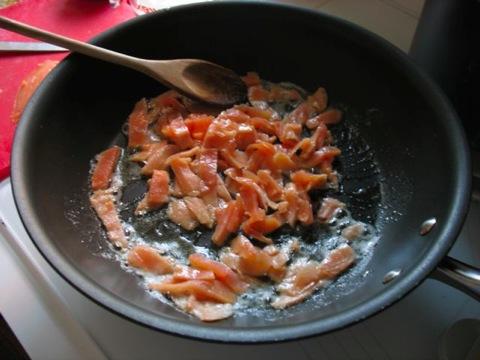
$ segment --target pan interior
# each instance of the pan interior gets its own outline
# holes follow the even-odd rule
[[[437,261],[446,252],[453,239],[447,224],[460,224],[461,213],[454,214],[458,194],[454,190],[464,179],[458,159],[464,145],[458,137],[455,118],[437,96],[429,94],[423,81],[393,48],[348,24],[315,13],[263,4],[226,3],[183,7],[147,16],[110,32],[98,40],[98,44],[122,52],[145,58],[201,58],[221,64],[240,73],[255,70],[264,78],[275,82],[289,81],[311,91],[323,85],[334,103],[345,107],[347,128],[337,130],[344,153],[341,164],[344,175],[344,195],[356,219],[373,223],[382,231],[378,245],[366,271],[327,290],[323,297],[316,297],[289,310],[267,318],[253,314],[206,325],[205,329],[246,330],[285,329],[316,324],[315,331],[329,330],[348,321],[335,318],[340,314],[350,312],[349,322],[364,317],[365,313],[355,313],[355,309],[383,296],[401,278],[384,286],[381,279],[391,269],[402,269],[402,278],[424,266],[423,259],[435,248]],[[132,71],[74,55],[68,57],[44,83],[25,112],[14,149],[13,181],[16,198],[23,219],[35,242],[53,265],[80,289],[103,289],[88,294],[115,310],[155,327],[162,328],[164,319],[181,324],[201,324],[196,320],[146,294],[137,277],[121,270],[117,262],[102,255],[107,245],[102,229],[88,203],[88,175],[91,158],[102,150],[119,141],[119,129],[137,100],[142,97],[152,97],[165,90],[158,83]],[[419,236],[419,224],[432,216],[437,218],[438,225],[428,237]],[[296,336],[311,334],[313,330],[307,329]],[[186,335],[211,337],[186,331]],[[382,305],[394,300],[391,295]]]

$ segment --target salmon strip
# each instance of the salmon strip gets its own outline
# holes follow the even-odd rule
[[[311,140],[315,149],[319,149],[326,145],[327,145],[329,139],[331,135],[329,131],[326,126],[322,122],[316,129],[310,140]]]
[[[149,190],[147,194],[147,203],[150,208],[156,208],[168,202],[168,196],[169,176],[168,172],[161,170],[154,170],[152,177],[149,182]]]
[[[313,223],[313,212],[311,202],[309,197],[307,193],[298,189],[293,183],[289,183],[285,186],[284,195],[284,199],[288,202],[288,207],[286,217],[286,222],[293,228],[297,220],[306,225]]]
[[[150,288],[165,294],[172,296],[188,296],[193,295],[197,300],[204,301],[212,301],[222,303],[234,303],[236,299],[236,294],[221,282],[217,280],[189,280],[184,282],[176,283],[163,282],[150,284]]]
[[[260,117],[270,121],[276,121],[280,120],[280,118],[278,114],[271,108],[270,107],[262,108],[252,106],[244,105],[236,105],[233,109],[238,110],[247,115],[250,117]]]
[[[174,154],[178,152],[179,148],[175,145],[170,144],[166,144],[166,145],[155,148],[151,154],[147,159],[145,164],[141,170],[141,175],[151,176],[154,170],[162,170],[166,169],[167,165],[166,161]]]
[[[175,153],[171,155],[165,160],[164,165],[166,167],[171,166],[172,161],[176,159],[183,158],[188,160],[190,162],[191,158],[197,156],[200,150],[200,147],[196,146],[190,149]]]
[[[243,151],[226,149],[222,149],[221,148],[220,153],[223,159],[227,162],[229,166],[239,169],[246,167],[248,159],[246,155]]]
[[[200,177],[193,172],[190,167],[190,160],[183,158],[176,158],[171,161],[171,167],[175,175],[175,179],[183,194],[191,196],[197,196],[204,192],[208,191],[208,188]]]
[[[253,117],[249,119],[249,123],[257,130],[267,134],[270,135],[276,135],[276,130],[274,124],[268,120],[262,117]]]
[[[264,210],[260,210],[255,217],[251,217],[244,222],[241,227],[244,233],[251,236],[256,239],[264,243],[269,244],[273,243],[272,239],[265,236],[265,235],[278,229],[282,225],[282,221],[275,215],[265,215]]]
[[[204,225],[209,228],[212,228],[214,223],[214,219],[203,200],[199,198],[195,197],[191,197],[187,196],[184,200],[187,206],[190,211],[200,223]]]
[[[286,88],[280,85],[274,84],[271,86],[270,93],[270,101],[286,102],[297,101],[302,100],[302,97],[298,91],[298,90],[291,88]]]
[[[169,175],[167,171],[161,170],[154,170],[152,177],[148,182],[149,189],[146,195],[142,200],[137,207],[135,211],[136,214],[140,214],[145,211],[156,209],[169,202]]]
[[[254,187],[250,183],[240,184],[239,191],[239,195],[242,200],[244,207],[245,212],[249,217],[254,217],[260,213],[259,200],[258,194]]]
[[[248,87],[256,85],[259,85],[261,82],[261,80],[259,76],[256,72],[247,72],[247,74],[241,78]]]
[[[129,251],[127,259],[129,265],[139,269],[157,274],[165,274],[173,272],[173,261],[166,257],[159,254],[158,251],[150,247],[142,245],[137,245]]]
[[[140,150],[135,153],[131,155],[130,154],[129,160],[135,162],[146,162],[149,157],[155,152],[166,145],[166,144],[165,140],[161,142],[144,144],[140,146]]]
[[[284,121],[289,122],[287,123],[305,124],[307,120],[311,118],[315,113],[315,110],[312,104],[311,104],[307,101],[306,101],[302,103],[286,116]]]
[[[248,100],[253,103],[258,102],[268,102],[270,96],[269,91],[264,88],[260,85],[255,85],[248,88]]]
[[[114,171],[116,167],[122,151],[118,146],[114,146],[104,151],[97,156],[97,162],[94,169],[91,179],[91,187],[93,191],[100,190],[104,190],[108,188],[110,184]]]
[[[212,260],[203,255],[198,253],[194,253],[189,256],[189,261],[191,266],[197,269],[204,270],[208,270],[213,272],[218,280],[222,282],[226,285],[236,293],[239,294],[245,292],[248,287],[248,284],[244,283],[237,274],[228,267],[222,263],[217,261]]]
[[[320,270],[320,274],[321,278],[332,279],[336,277],[341,273],[347,269],[355,261],[356,255],[354,250],[350,246],[346,245],[342,245],[336,249],[331,251],[327,256],[321,263]]]
[[[235,142],[239,150],[245,150],[250,144],[255,143],[258,138],[258,134],[254,126],[249,124],[239,124],[238,126],[238,130],[235,137]]]
[[[174,199],[169,202],[168,210],[167,208],[167,214],[170,220],[185,229],[190,231],[194,229],[198,226],[198,223],[194,216],[190,211],[187,206],[184,200],[180,199]]]
[[[229,202],[225,208],[221,208],[217,209],[216,213],[217,225],[214,232],[212,236],[212,242],[218,246],[222,246],[230,234],[237,232],[243,219],[244,213],[243,205],[241,201],[237,199]]]
[[[189,130],[181,116],[178,116],[170,121],[170,123],[162,128],[162,134],[177,145],[180,149],[184,150],[193,147],[194,143]]]
[[[244,235],[239,235],[232,241],[231,250],[240,257],[239,268],[242,273],[248,275],[257,277],[267,275],[268,271],[271,267],[271,257],[259,248],[254,246]]]
[[[122,224],[115,205],[115,198],[113,194],[107,190],[97,190],[91,195],[90,200],[91,205],[96,212],[103,225],[107,231],[107,237],[114,245],[120,248],[127,248],[128,242],[124,232]]]
[[[322,199],[322,201],[321,206],[317,214],[317,216],[320,221],[320,222],[325,223],[329,221],[333,216],[337,210],[337,209],[341,209],[345,208],[345,204],[336,199],[329,197]]]
[[[149,142],[148,126],[149,124],[147,116],[147,103],[145,99],[142,99],[136,103],[133,110],[128,119],[128,147],[133,148],[141,146],[141,145]]]
[[[24,78],[21,83],[18,91],[15,98],[11,118],[14,123],[17,123],[20,119],[24,109],[32,95],[44,79],[49,73],[58,63],[58,61],[50,60],[46,60],[38,65],[35,69]]]
[[[232,304],[224,303],[218,303],[207,301],[199,301],[193,296],[172,296],[172,301],[182,310],[195,316],[201,320],[207,322],[218,321],[229,317],[233,315],[233,308]]]
[[[210,115],[200,114],[191,114],[185,119],[185,123],[193,139],[202,141],[203,140],[208,129],[214,118],[214,117]]]
[[[302,124],[289,122],[279,122],[275,123],[275,134],[278,138],[282,144],[288,148],[290,148],[296,145],[300,141],[301,137],[302,128]]]
[[[331,164],[335,158],[341,154],[341,150],[336,147],[332,146],[324,146],[318,150],[313,153],[311,157],[307,160],[301,162],[301,166],[304,168],[314,168],[320,166],[324,163],[331,167]]]
[[[269,198],[274,201],[279,201],[283,195],[283,191],[282,187],[278,182],[271,174],[271,171],[267,170],[258,170],[257,174],[260,184],[266,192]]]
[[[285,171],[295,170],[298,166],[287,153],[281,151],[277,151],[274,155],[272,159],[272,167],[276,170],[284,172]]]
[[[197,175],[204,181],[207,186],[211,189],[215,188],[218,182],[218,176],[217,172],[218,162],[218,151],[215,149],[206,149],[202,148],[198,154],[198,158]]]
[[[362,222],[357,222],[357,223],[350,225],[341,231],[341,236],[350,241],[352,241],[358,238],[362,235],[365,230],[365,226]]]
[[[323,112],[327,108],[328,102],[328,96],[326,91],[323,87],[319,87],[315,92],[315,93],[308,97],[307,100],[308,104],[312,106],[315,111],[319,112]]]
[[[190,280],[215,280],[215,275],[212,271],[208,270],[202,270],[194,269],[190,267],[182,265],[177,265],[174,270],[172,278],[173,282],[182,282]]]
[[[341,121],[342,117],[342,111],[341,111],[337,109],[330,109],[306,121],[306,125],[308,129],[313,129],[317,127],[321,124],[328,125],[332,125],[337,124]]]
[[[217,174],[217,193],[223,200],[227,201],[231,201],[233,199],[232,198],[227,188],[225,183],[221,177]]]
[[[210,125],[204,138],[203,145],[206,148],[224,149],[235,148],[235,137],[237,133],[238,129],[238,125],[232,121],[228,119],[217,117]]]
[[[338,248],[330,252],[324,260],[320,263],[313,261],[299,261],[295,264],[291,265],[284,280],[277,288],[280,294],[271,304],[274,308],[283,309],[287,307],[298,303],[304,300],[320,287],[326,285],[329,280],[332,280],[350,267],[355,261],[356,255],[353,249],[347,245],[343,245]]]
[[[295,185],[298,190],[305,191],[309,191],[313,189],[320,188],[324,188],[327,182],[327,174],[313,174],[304,170],[298,170],[300,171],[293,172],[290,176],[291,180]]]

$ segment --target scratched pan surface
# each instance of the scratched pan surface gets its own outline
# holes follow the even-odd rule
[[[319,296],[283,312],[251,313],[206,325],[145,293],[138,278],[120,269],[119,263],[103,255],[108,248],[103,232],[88,203],[88,175],[90,160],[99,152],[112,144],[124,141],[120,130],[135,101],[142,97],[152,97],[165,89],[143,75],[76,55],[70,56],[55,69],[34,96],[24,114],[16,135],[13,152],[12,176],[15,199],[23,221],[36,246],[62,276],[91,299],[120,315],[153,328],[189,337],[227,342],[262,342],[288,340],[327,332],[361,320],[383,309],[402,297],[428,276],[453,243],[466,213],[470,175],[468,151],[457,117],[439,90],[415,68],[404,54],[376,36],[341,20],[310,11],[283,6],[242,1],[197,4],[163,11],[136,19],[113,29],[95,39],[95,43],[125,53],[147,58],[202,58],[219,63],[242,73],[253,69],[270,81],[290,81],[312,92],[320,85],[325,86],[333,103],[345,109],[345,122],[333,130],[343,151],[338,167],[343,174],[341,197],[348,205],[354,217],[377,226],[381,238],[365,271],[347,274],[348,280],[335,283]],[[420,223],[434,215],[439,223],[427,237],[419,236]],[[402,269],[401,276],[387,284],[382,283],[383,276],[391,269]],[[130,190],[124,195],[126,202],[135,200],[139,190]],[[317,235],[313,230],[303,234],[306,238]],[[145,237],[153,232],[145,223]]]

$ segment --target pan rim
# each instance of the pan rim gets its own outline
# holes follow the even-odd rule
[[[468,208],[471,183],[470,157],[466,138],[457,116],[445,95],[441,91],[405,54],[385,40],[367,30],[345,20],[316,11],[285,4],[249,1],[230,1],[228,2],[213,2],[184,5],[138,17],[116,26],[94,38],[91,43],[99,43],[112,36],[152,17],[161,17],[166,11],[173,13],[186,11],[193,12],[204,7],[227,7],[244,6],[280,8],[303,13],[303,15],[328,21],[366,38],[384,54],[409,71],[411,79],[444,111],[445,125],[459,146],[452,155],[458,166],[449,220],[426,256],[419,262],[417,267],[396,280],[394,286],[390,286],[376,296],[367,301],[324,319],[295,325],[253,329],[215,328],[191,322],[167,319],[120,298],[84,276],[73,264],[62,258],[61,254],[49,241],[41,226],[35,219],[33,207],[29,203],[26,179],[22,174],[25,162],[25,155],[22,150],[27,141],[28,121],[20,121],[14,139],[11,166],[12,189],[15,203],[20,215],[21,220],[34,244],[45,259],[70,285],[99,305],[124,318],[156,330],[193,339],[217,342],[240,343],[266,343],[293,340],[323,334],[349,326],[375,314],[398,301],[417,286],[431,273],[453,244],[463,224]],[[43,91],[66,64],[62,62],[47,78],[35,93],[24,112],[23,118],[32,117],[36,103],[41,101]]]

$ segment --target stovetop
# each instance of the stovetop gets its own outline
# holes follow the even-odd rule
[[[26,233],[14,206],[10,180],[0,182],[0,266],[0,311],[32,359],[138,359],[156,357],[171,359],[211,359],[226,356],[231,360],[248,358],[249,360],[270,358],[303,360],[320,359],[348,360],[353,359],[416,359],[437,359],[441,355],[445,331],[459,320],[467,318],[480,318],[480,304],[457,290],[429,278],[402,300],[386,310],[358,324],[336,332],[308,339],[281,344],[263,345],[227,345],[198,342],[165,334],[146,328],[115,315],[94,303],[76,290],[59,276],[41,256]],[[464,227],[450,255],[473,265],[480,266],[480,201],[472,200],[470,210]]]

